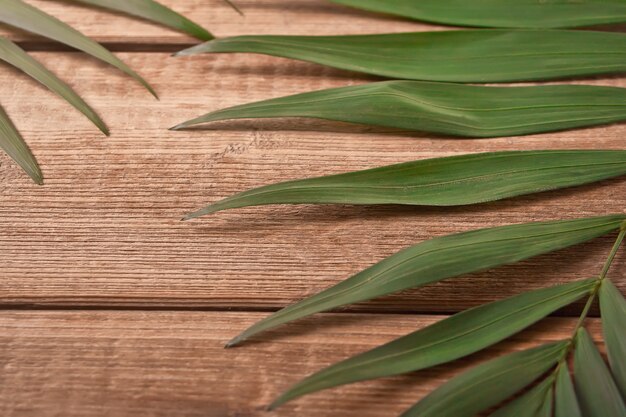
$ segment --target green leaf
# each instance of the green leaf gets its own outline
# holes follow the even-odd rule
[[[582,417],[578,402],[567,364],[564,361],[560,366],[556,375],[555,390],[555,413],[554,417]]]
[[[157,97],[156,93],[148,83],[124,63],[112,54],[105,48],[66,24],[38,9],[20,0],[2,0],[3,4],[0,8],[0,22],[30,32],[52,39],[82,51],[115,67],[132,77],[144,86],[152,94]]]
[[[480,365],[454,378],[434,391],[404,413],[400,417],[474,417],[478,413],[497,405],[535,381],[544,373],[554,366],[563,354],[568,345],[568,341],[562,341],[507,355]]]
[[[530,134],[617,122],[626,119],[626,89],[622,88],[581,85],[561,85],[522,87],[489,87],[414,81],[389,81],[312,92],[241,105],[213,112],[181,124],[172,129],[177,130],[201,123],[233,119],[285,117],[307,117],[405,129],[465,137],[492,137]]]
[[[108,9],[124,13],[158,23],[168,27],[176,29],[204,41],[215,39],[212,34],[197,24],[183,16],[153,0],[61,0],[76,2]]]
[[[393,78],[453,82],[503,82],[559,78],[621,72],[626,71],[626,35],[618,33],[583,31],[493,30],[454,30],[450,31],[372,35],[330,36],[242,36],[218,39],[181,51],[178,55],[205,53],[245,52],[266,54],[308,61],[343,69]]]
[[[616,383],[620,389],[623,398],[626,400],[626,301],[620,292],[609,279],[604,279],[599,292],[600,298],[600,304],[604,335],[610,365]]]
[[[32,178],[34,182],[40,185],[43,184],[43,177],[37,161],[2,106],[0,106],[0,147]]]
[[[598,280],[594,278],[578,282],[537,290],[467,310],[379,347],[329,367],[303,380],[284,394],[273,404],[272,408],[305,394],[336,386],[359,381],[410,372],[449,362],[476,352],[505,339],[531,325],[558,309],[565,306],[590,293]]]
[[[562,150],[553,151],[498,152],[477,154],[422,160],[336,175],[279,183],[246,191],[217,202],[186,216],[186,220],[223,210],[257,205],[278,204],[332,204],[398,204],[436,206],[451,206],[481,203],[521,195],[589,183],[626,174],[626,151]]]
[[[554,377],[548,377],[525,394],[506,405],[490,415],[490,417],[552,417],[553,400],[552,402]]]
[[[591,338],[584,328],[581,328],[576,337],[576,347],[574,357],[574,375],[575,385],[583,414],[587,417],[626,417],[626,407],[615,383],[601,356]]]
[[[109,133],[105,124],[91,107],[75,93],[73,89],[62,81],[18,46],[6,38],[0,37],[0,59],[19,69],[33,78],[63,98],[95,124],[104,134],[108,135]]]
[[[330,0],[336,3],[370,11],[379,12],[430,22],[460,26],[519,28],[546,28],[573,27],[626,22],[626,3],[622,0],[584,0],[580,1],[564,0],[537,1],[536,0],[420,0]]]
[[[626,214],[602,217],[586,218],[574,220],[530,223],[483,229],[431,239],[401,251],[342,282],[328,289],[273,314],[249,328],[230,342],[229,347],[257,333],[297,319],[345,305],[367,300],[414,287],[418,287],[445,279],[518,261],[578,244],[608,233],[620,227],[626,219]]]

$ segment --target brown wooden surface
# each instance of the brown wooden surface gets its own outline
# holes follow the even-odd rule
[[[16,71],[0,65],[0,99],[42,164],[47,185],[37,188],[3,153],[0,159],[0,415],[7,416],[171,416],[266,416],[262,409],[279,391],[313,370],[407,332],[436,318],[416,315],[452,312],[535,288],[597,275],[614,238],[609,236],[564,251],[350,307],[355,314],[331,314],[291,325],[262,337],[264,341],[230,351],[220,349],[224,342],[267,311],[275,310],[333,284],[404,247],[432,237],[482,227],[537,220],[562,219],[621,212],[626,209],[626,181],[618,179],[587,186],[471,207],[441,209],[394,207],[308,206],[269,206],[235,210],[184,223],[178,220],[187,212],[235,192],[276,181],[340,172],[417,159],[485,151],[525,149],[623,149],[626,124],[525,137],[467,140],[301,119],[229,122],[187,132],[170,132],[166,128],[200,114],[230,105],[316,89],[368,82],[375,78],[284,59],[246,54],[172,58],[169,53],[194,42],[189,37],[140,21],[47,0],[31,2],[111,46],[158,90],[160,102],[115,69],[36,37],[14,31],[9,34],[79,92],[109,124],[113,135],[107,139],[67,104]],[[246,14],[243,18],[217,0],[170,0],[165,2],[222,36],[250,33],[329,34],[422,30],[433,27],[355,11],[320,0],[279,1],[237,0]],[[420,375],[355,385],[298,401],[276,415],[395,415],[459,368],[453,366]],[[518,338],[532,344],[563,337],[572,319],[556,319]],[[626,291],[626,255],[619,253],[610,276]],[[576,81],[626,87],[626,76]],[[560,314],[576,315],[580,306],[573,306]]]

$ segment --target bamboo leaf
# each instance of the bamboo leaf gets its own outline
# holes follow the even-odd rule
[[[247,104],[216,111],[181,124],[172,129],[177,130],[201,123],[233,119],[287,117],[306,117],[397,128],[465,137],[492,137],[530,134],[617,122],[626,119],[626,89],[622,88],[581,85],[560,85],[525,87],[489,87],[413,81],[389,81],[362,85],[337,88],[300,94]]]
[[[82,51],[115,67],[132,77],[140,83],[157,98],[156,94],[148,83],[124,63],[102,46],[56,18],[20,0],[4,0],[0,10],[0,22],[30,32],[52,39]]]
[[[418,287],[445,279],[518,261],[574,245],[608,233],[620,227],[626,221],[626,215],[609,216],[560,221],[531,223],[483,229],[431,239],[401,251],[342,282],[328,289],[273,314],[249,328],[230,342],[228,346],[234,345],[257,333],[297,319],[345,305],[367,300],[413,287]]]
[[[109,134],[107,127],[94,110],[75,93],[73,89],[62,81],[18,46],[6,38],[0,37],[0,59],[19,69],[39,82],[63,98],[74,107],[82,113],[98,127],[105,135]]]
[[[576,337],[576,347],[574,357],[574,373],[575,385],[583,414],[588,417],[626,417],[626,407],[615,383],[601,356],[591,338],[584,328],[581,328]]]
[[[108,9],[124,13],[158,23],[168,27],[176,29],[204,41],[215,39],[212,34],[194,22],[153,0],[61,0],[81,3]]]
[[[43,177],[37,161],[2,106],[0,106],[0,147],[32,178],[34,182],[40,185],[43,184]]]
[[[481,350],[514,334],[535,323],[556,310],[569,304],[590,293],[597,283],[596,278],[534,291],[467,310],[379,347],[331,366],[305,379],[283,394],[271,407],[275,408],[286,402],[306,394],[328,388],[359,381],[410,372],[449,362]]]
[[[626,36],[619,33],[556,30],[552,31],[524,30],[455,30],[449,31],[372,35],[330,36],[242,36],[218,39],[181,51],[176,55],[189,55],[201,53],[217,53],[240,52],[259,53],[308,61],[343,69],[393,78],[435,81],[460,82],[503,82],[548,79],[620,72],[626,71]]]
[[[626,151],[559,150],[552,151],[496,152],[422,160],[336,175],[279,183],[246,191],[217,202],[186,216],[186,220],[223,210],[257,205],[278,204],[332,204],[397,204],[439,206],[450,206],[480,203],[526,194],[578,185],[626,174]]]
[[[592,0],[576,1],[564,0],[550,1],[520,0],[474,0],[470,2],[462,0],[330,0],[336,3],[370,11],[385,13],[423,21],[461,26],[519,28],[547,28],[574,27],[614,23],[626,22],[626,3],[621,0]]]
[[[511,354],[490,361],[480,365],[452,379],[434,391],[404,413],[400,417],[474,417],[478,413],[497,405],[530,384],[555,365],[562,355],[567,347],[567,341],[562,341]]]
[[[616,383],[620,389],[623,399],[626,399],[626,301],[620,292],[609,279],[604,279],[599,292],[601,312],[605,341],[610,365]]]
[[[552,402],[554,377],[548,377],[538,384],[525,394],[506,405],[490,415],[490,417],[552,417],[553,400]]]
[[[582,417],[578,402],[567,364],[564,362],[560,366],[556,376],[555,389],[555,417]]]

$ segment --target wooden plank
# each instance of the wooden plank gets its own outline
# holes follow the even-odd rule
[[[225,350],[221,347],[227,339],[263,315],[252,313],[42,311],[38,312],[5,312],[0,313],[0,364],[3,370],[0,379],[0,412],[4,417],[46,416],[183,416],[187,417],[266,416],[264,408],[283,390],[303,377],[329,364],[373,347],[435,321],[438,317],[430,316],[329,314],[286,326],[240,348]],[[493,348],[456,363],[409,375],[359,383],[311,395],[286,405],[271,415],[280,416],[377,416],[395,416],[453,375],[493,356],[569,337],[575,319],[551,319]],[[595,337],[599,338],[600,326],[596,319],[589,325]]]
[[[340,172],[417,159],[483,151],[527,149],[623,149],[626,124],[525,137],[479,140],[462,140],[316,121],[290,120],[224,123],[213,130],[170,132],[166,128],[207,111],[240,103],[304,91],[365,82],[369,79],[345,72],[282,59],[240,54],[174,59],[165,54],[120,54],[134,67],[139,69],[155,86],[163,100],[157,101],[126,77],[79,54],[42,52],[33,54],[71,84],[92,104],[112,127],[112,136],[106,139],[78,113],[33,82],[6,68],[0,68],[0,98],[42,163],[47,185],[35,187],[5,155],[0,156],[0,304],[165,306],[274,309],[319,291],[405,247],[436,236],[478,228],[537,220],[562,219],[622,212],[626,206],[626,182],[621,178],[594,185],[470,207],[440,208],[319,206],[269,206],[224,212],[192,222],[178,221],[186,212],[241,190],[275,181]],[[468,276],[362,305],[360,309],[429,312],[450,312],[534,288],[597,275],[614,238],[609,236],[579,247],[488,272]],[[611,273],[623,291],[626,287],[626,256],[621,252]],[[589,80],[594,84],[626,86],[626,77]]]

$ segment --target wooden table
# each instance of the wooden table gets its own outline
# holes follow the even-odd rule
[[[500,353],[566,337],[581,306],[575,305],[503,344],[454,364],[411,375],[351,385],[305,397],[269,414],[263,408],[289,385],[324,366],[424,326],[457,311],[524,291],[597,275],[615,236],[611,236],[521,263],[463,277],[310,318],[262,335],[239,348],[226,350],[221,347],[232,336],[270,312],[327,287],[408,245],[436,236],[482,227],[537,220],[562,219],[621,212],[626,208],[626,181],[619,180],[470,207],[440,208],[321,206],[270,206],[235,210],[184,223],[178,221],[184,213],[241,190],[279,180],[334,173],[417,159],[484,151],[524,149],[623,149],[626,124],[533,136],[478,140],[462,140],[335,123],[296,119],[227,123],[193,131],[171,132],[166,128],[197,115],[231,105],[317,89],[369,82],[375,78],[290,60],[245,54],[171,58],[170,53],[195,42],[186,36],[133,19],[42,0],[28,0],[106,44],[155,86],[162,100],[157,101],[133,81],[104,64],[28,34],[11,32],[11,36],[70,84],[99,112],[112,129],[111,138],[103,137],[89,122],[65,103],[16,71],[0,66],[0,99],[42,164],[47,184],[38,188],[4,155],[0,155],[0,416],[301,416],[394,416],[461,369]],[[236,0],[245,13],[243,18],[218,0],[163,0],[220,36],[243,34],[340,34],[433,29],[429,26],[347,9],[321,0]],[[626,288],[626,257],[622,251],[611,272],[623,292]],[[626,87],[626,77],[591,78],[587,83]],[[588,322],[597,339],[601,339],[597,318]]]

